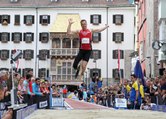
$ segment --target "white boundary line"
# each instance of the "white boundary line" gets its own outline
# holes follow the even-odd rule
[[[64,100],[65,106],[66,104],[68,108],[69,107],[71,109],[72,109],[74,108],[70,106],[72,105],[70,105],[65,101]]]

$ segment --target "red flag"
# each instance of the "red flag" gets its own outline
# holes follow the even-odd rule
[[[118,71],[120,71],[120,50],[118,48]]]
[[[18,71],[19,65],[19,58],[16,62],[16,71]]]

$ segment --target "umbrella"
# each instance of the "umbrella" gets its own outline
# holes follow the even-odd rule
[[[144,87],[145,87],[145,86],[144,73],[143,75],[141,64],[139,60],[138,59],[134,68],[134,73],[137,77],[138,78],[140,79]]]

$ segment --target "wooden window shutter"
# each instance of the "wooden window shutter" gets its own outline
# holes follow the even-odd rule
[[[123,23],[124,19],[122,14],[121,17],[121,23]]]
[[[116,21],[116,15],[113,15],[113,22],[115,25]]]
[[[101,15],[99,15],[99,23],[101,23]]]
[[[101,59],[101,50],[98,50],[98,55],[99,57],[97,58]]]
[[[48,24],[50,24],[50,15],[48,15]]]
[[[116,59],[116,52],[117,51],[113,50],[113,59]]]
[[[20,41],[22,41],[22,33],[18,33],[20,34]]]
[[[90,15],[90,23],[93,23],[93,15]]]
[[[1,34],[3,33],[0,33],[0,40],[1,42],[1,37],[2,35]]]
[[[47,50],[47,58],[50,58],[50,50]]]
[[[0,23],[2,23],[2,16],[0,14]]]
[[[25,52],[27,51],[23,50],[23,57],[25,60]]]
[[[34,41],[34,33],[31,33],[32,37],[32,41]]]
[[[31,56],[32,60],[34,56],[34,51],[32,49],[31,51]]]
[[[10,33],[6,33],[8,34],[8,41],[10,41]]]
[[[43,40],[42,39],[42,33],[39,33],[39,41]]]
[[[24,24],[26,24],[26,22],[27,16],[24,16]]]
[[[124,33],[121,33],[121,38],[123,42],[124,40]]]
[[[99,37],[99,41],[101,41],[101,33],[98,33]]]
[[[23,41],[26,41],[26,33],[24,33],[23,36]]]
[[[7,15],[8,17],[7,21],[9,25],[10,21],[10,15]]]
[[[32,16],[32,24],[34,24],[34,16]]]
[[[40,24],[42,24],[42,21],[43,15],[40,15]]]
[[[112,36],[114,42],[116,39],[116,33],[113,33],[113,38]]]

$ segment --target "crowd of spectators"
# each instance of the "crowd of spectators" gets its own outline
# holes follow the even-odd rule
[[[17,72],[15,72],[11,73],[7,71],[0,71],[0,115],[2,119],[11,119],[13,114],[12,108],[8,108],[12,106],[11,101],[11,89],[14,89],[15,98],[14,96],[15,101],[14,104],[27,104],[28,106],[33,104],[37,103],[37,98],[40,98],[40,96],[46,96],[50,94],[50,85],[49,81],[43,78],[36,78],[31,70],[29,70],[25,76],[26,77],[21,77],[21,75]],[[12,77],[14,82],[12,86]]]
[[[166,105],[166,71],[165,69],[162,76],[158,76],[154,78],[148,78],[145,80],[145,84],[144,86],[141,80],[142,79],[137,78],[136,75],[132,74],[130,79],[122,79],[119,83],[113,84],[107,87],[103,87],[101,83],[103,81],[97,77],[93,77],[88,89],[85,83],[82,83],[78,91],[74,91],[76,92],[75,94],[79,100],[83,100],[89,102],[94,103],[105,106],[111,107],[115,107],[115,103],[116,103],[115,99],[117,98],[121,98],[126,99],[128,109],[136,109],[149,110],[151,109],[153,105]],[[100,84],[99,82],[100,80]]]

